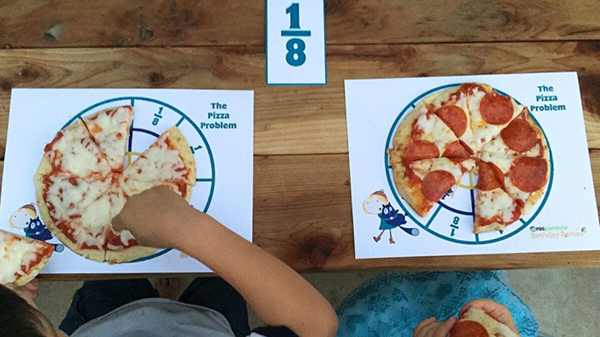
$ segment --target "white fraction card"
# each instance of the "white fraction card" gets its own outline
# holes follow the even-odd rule
[[[11,100],[6,157],[3,174],[2,196],[0,211],[0,229],[48,242],[56,246],[55,252],[43,272],[53,274],[90,273],[144,273],[205,272],[209,269],[183,253],[170,249],[160,249],[150,256],[128,263],[112,265],[87,260],[68,249],[57,238],[52,236],[41,219],[36,202],[33,178],[44,152],[44,146],[53,139],[58,131],[76,121],[102,110],[122,106],[132,106],[134,113],[124,157],[125,165],[132,164],[163,132],[176,125],[185,138],[195,159],[196,171],[196,183],[192,190],[190,204],[199,210],[209,214],[246,239],[252,241],[253,133],[253,91],[149,89],[13,89]],[[190,236],[199,235],[191,231]]]
[[[346,80],[345,85],[355,249],[357,258],[425,256],[592,250],[600,250],[600,230],[578,82],[576,73],[526,74],[360,80]],[[462,156],[461,150],[472,149]],[[509,224],[504,229],[497,223]],[[457,158],[471,158],[460,162]]]
[[[266,0],[266,81],[268,85],[327,85],[324,0]]]

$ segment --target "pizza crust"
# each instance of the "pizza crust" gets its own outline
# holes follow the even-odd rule
[[[48,174],[52,172],[52,168],[49,161],[46,156],[43,156],[37,171],[34,177],[34,183],[36,195],[36,201],[39,211],[39,216],[41,217],[44,224],[50,231],[54,237],[58,238],[62,243],[74,252],[87,258],[95,261],[104,262],[105,254],[103,250],[81,249],[66,236],[62,232],[56,225],[51,217],[46,203],[43,197],[44,193],[44,185],[43,181]]]
[[[401,150],[388,150],[390,161],[393,172],[395,185],[402,198],[408,202],[409,204],[420,216],[425,217],[433,206],[432,202],[425,198],[420,187],[418,186],[410,186],[408,177],[405,165],[402,162],[401,158],[403,151]]]
[[[24,275],[20,278],[13,284],[18,287],[19,287],[23,286],[27,284],[37,277],[41,271],[45,266],[50,258],[52,254],[51,252],[49,255],[43,257],[37,265],[30,269],[28,273]]]
[[[110,251],[110,250],[106,252],[106,261],[110,264],[116,264],[134,261],[135,260],[149,256],[155,253],[157,249],[148,247],[140,246],[133,246],[120,251]]]
[[[169,140],[173,147],[179,154],[183,161],[186,168],[188,172],[188,176],[187,183],[190,185],[196,185],[196,170],[195,159],[191,151],[189,144],[181,132],[178,127],[174,126],[168,130],[167,139]]]

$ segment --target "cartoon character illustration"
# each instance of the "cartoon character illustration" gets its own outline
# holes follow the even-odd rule
[[[373,237],[374,241],[378,242],[385,231],[385,230],[389,230],[390,239],[389,240],[390,244],[395,244],[392,235],[392,229],[398,227],[410,235],[415,236],[419,235],[419,230],[415,228],[409,228],[402,226],[407,223],[405,216],[405,214],[398,213],[398,210],[394,209],[383,190],[380,190],[373,193],[363,201],[363,209],[366,214],[378,215],[381,220],[379,228],[382,232],[377,236]]]
[[[26,237],[37,240],[44,241],[50,241],[53,237],[51,233],[38,217],[34,204],[26,204],[12,214],[9,220],[10,227],[15,228],[23,229]],[[54,244],[56,252],[62,252],[65,247],[61,244]]]

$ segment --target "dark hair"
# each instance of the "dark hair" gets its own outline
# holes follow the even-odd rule
[[[2,331],[2,336],[19,337],[44,337],[41,331],[47,320],[39,312],[13,291],[0,284],[0,328]]]

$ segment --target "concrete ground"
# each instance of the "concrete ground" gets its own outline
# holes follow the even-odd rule
[[[516,292],[531,308],[537,317],[542,331],[555,337],[571,337],[575,336],[586,337],[600,336],[600,269],[547,269],[543,270],[527,270],[509,271],[508,276]],[[347,272],[343,273],[313,273],[304,275],[335,307],[356,287],[362,283],[378,275],[378,272]],[[80,287],[81,282],[41,282],[37,303],[41,311],[48,316],[53,323],[58,324],[63,317],[70,303],[74,291]],[[258,318],[251,312],[250,317],[251,327],[259,323]]]

